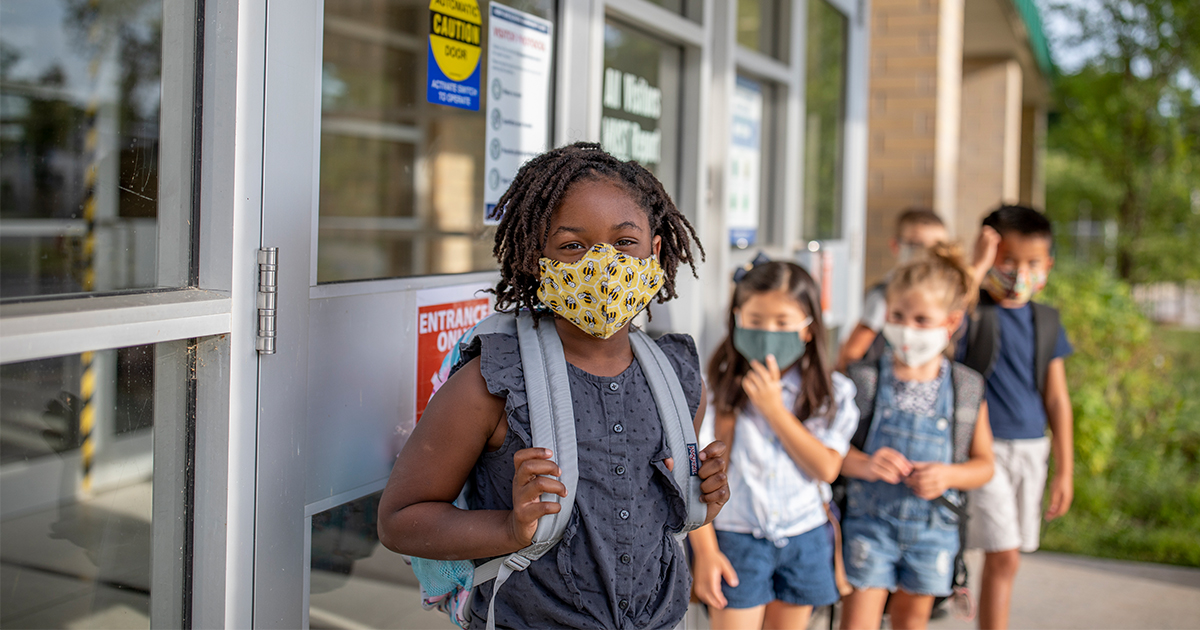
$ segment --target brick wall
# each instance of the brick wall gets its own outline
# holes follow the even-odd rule
[[[872,0],[871,43],[867,212],[865,260],[865,279],[868,285],[880,278],[894,263],[888,247],[888,239],[893,235],[895,218],[903,209],[913,206],[933,207],[934,201],[937,132],[939,31],[942,0]]]

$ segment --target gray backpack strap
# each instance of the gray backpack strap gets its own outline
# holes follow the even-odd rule
[[[656,343],[640,330],[631,330],[630,337],[632,349],[647,380],[656,403],[666,440],[674,462],[672,474],[683,496],[687,512],[684,523],[678,534],[682,535],[703,525],[707,517],[707,506],[700,500],[699,453],[693,418],[691,414],[678,377],[671,363]]]
[[[495,578],[488,611],[487,630],[495,630],[494,609],[499,590],[513,572],[522,571],[559,542],[570,519],[578,482],[577,448],[573,407],[565,357],[553,320],[536,327],[531,313],[521,311],[515,318],[530,417],[532,446],[550,449],[561,472],[560,480],[566,487],[567,497],[546,493],[541,496],[541,501],[561,503],[561,510],[556,514],[547,514],[540,518],[531,545],[506,557],[494,559],[476,568],[473,585],[477,585]]]
[[[859,422],[855,432],[851,439],[851,444],[861,451],[865,450],[866,442],[873,416],[876,392],[879,378],[878,359],[869,361],[863,360],[850,365],[846,372],[856,386],[855,402],[860,414]]]
[[[954,395],[954,415],[952,429],[953,442],[952,459],[953,463],[962,463],[970,460],[970,449],[973,439],[980,406],[985,394],[983,376],[963,363],[952,363],[951,378]]]
[[[532,315],[523,311],[517,319],[519,343],[531,425],[531,437],[534,447],[550,449],[561,471],[560,481],[567,487],[566,498],[553,494],[543,494],[540,501],[560,503],[562,508],[557,514],[547,514],[540,519],[531,546],[520,553],[534,560],[539,558],[560,539],[571,516],[578,479],[577,445],[572,400],[564,352],[553,320],[548,318],[542,325],[535,328]]]

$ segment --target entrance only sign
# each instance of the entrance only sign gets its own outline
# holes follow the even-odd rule
[[[448,377],[449,365],[443,366],[444,360],[464,333],[491,313],[491,296],[480,292],[490,286],[486,284],[473,284],[430,289],[419,292],[417,296],[417,319],[416,421],[419,420],[433,394]]]

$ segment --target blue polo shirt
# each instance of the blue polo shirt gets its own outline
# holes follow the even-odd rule
[[[986,380],[986,396],[992,432],[995,438],[1012,440],[1044,437],[1047,418],[1042,395],[1037,386],[1035,360],[1035,331],[1032,306],[1027,303],[1019,308],[997,308],[1000,337],[1000,346],[992,373]],[[1069,356],[1074,350],[1061,327],[1051,360]],[[957,351],[959,361],[965,356],[966,338],[960,341]]]

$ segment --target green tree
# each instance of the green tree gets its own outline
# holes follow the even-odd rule
[[[1047,204],[1053,218],[1061,222],[1082,218],[1116,220],[1115,267],[1120,278],[1133,281],[1174,280],[1200,275],[1195,252],[1200,243],[1196,195],[1200,194],[1200,146],[1197,141],[1200,121],[1200,5],[1192,0],[1092,0],[1052,4],[1050,10],[1078,27],[1075,33],[1055,41],[1055,47],[1089,51],[1087,62],[1077,73],[1060,77],[1056,87],[1059,108],[1048,137]],[[1098,184],[1089,188],[1079,186],[1084,180]]]

